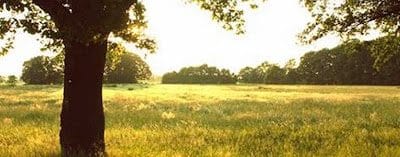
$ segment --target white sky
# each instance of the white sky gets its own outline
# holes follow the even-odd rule
[[[256,10],[252,10],[246,14],[246,34],[238,36],[231,32],[225,31],[220,25],[213,21],[208,13],[197,8],[197,6],[185,4],[182,0],[145,0],[149,24],[149,34],[157,39],[159,49],[156,54],[149,54],[145,60],[150,66],[154,74],[159,75],[174,70],[178,70],[184,66],[199,65],[204,63],[222,68],[228,68],[233,72],[237,72],[242,68],[246,66],[255,66],[265,61],[274,63],[278,63],[282,65],[291,58],[299,59],[307,51],[320,49],[326,47],[330,48],[336,46],[340,40],[335,37],[329,37],[321,40],[311,45],[305,46],[297,44],[296,35],[303,30],[310,17],[306,10],[300,4],[298,0],[269,0],[267,3]],[[32,35],[20,34],[17,37],[15,47],[8,55],[0,58],[0,75],[20,75],[23,62],[35,56],[42,54],[39,49],[39,44]]]

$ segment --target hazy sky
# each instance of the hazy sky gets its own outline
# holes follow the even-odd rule
[[[339,43],[339,39],[332,37],[326,38],[311,45],[305,46],[296,44],[296,34],[302,31],[310,17],[306,10],[300,5],[298,0],[269,0],[267,3],[256,10],[252,10],[246,14],[246,34],[238,36],[231,32],[226,31],[218,24],[212,21],[208,13],[197,8],[197,6],[185,4],[182,0],[145,0],[149,24],[149,34],[157,39],[159,48],[156,54],[147,55],[146,61],[150,66],[153,72],[158,75],[174,70],[178,70],[184,66],[205,64],[204,63],[222,68],[227,68],[235,72],[246,66],[255,66],[264,61],[268,61],[274,63],[278,63],[282,65],[291,58],[299,59],[306,51],[319,49],[325,47],[333,47]],[[0,75],[8,75],[13,74],[20,75],[23,62],[37,55],[44,54],[39,51],[39,44],[32,35],[22,34],[17,36],[17,42],[14,49],[6,56],[0,58]]]

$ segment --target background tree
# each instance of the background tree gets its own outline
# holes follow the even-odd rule
[[[250,67],[247,67],[243,68],[239,71],[238,78],[240,82],[251,83],[255,83],[257,82],[256,77],[255,71],[254,68]]]
[[[7,82],[6,80],[7,85],[12,86],[16,86],[16,85],[18,81],[17,77],[15,75],[11,75],[7,77]]]
[[[122,44],[122,43],[109,42],[108,45],[107,50],[105,67],[104,72],[105,75],[109,74],[111,71],[115,69],[116,65],[120,62],[121,58],[121,56],[127,53],[129,53],[126,49]]]
[[[378,38],[378,39],[371,42],[369,46],[372,56],[375,59],[374,66],[378,68],[376,68],[377,73],[375,79],[377,84],[385,84],[389,85],[400,84],[400,37],[396,37],[396,38],[389,36],[386,37]],[[376,54],[380,52],[385,54]]]
[[[337,47],[332,49],[331,51],[335,51],[336,54],[340,53],[343,58],[336,58],[336,60],[341,60],[336,63],[342,65],[341,71],[338,71],[337,76],[341,84],[354,84],[352,85],[361,84],[373,84],[374,76],[376,73],[375,69],[373,68],[374,60],[369,49],[371,42],[362,42],[358,40],[353,40]]]
[[[286,83],[290,83],[294,84],[295,83],[299,83],[300,81],[299,82],[300,78],[300,76],[299,74],[296,65],[297,67],[296,60],[294,59],[290,59],[285,65],[283,69],[285,70],[285,74],[286,74],[284,82]]]
[[[0,84],[4,83],[5,82],[5,78],[2,76],[0,76]]]
[[[218,76],[219,78],[218,77],[219,82],[217,83],[222,84],[235,84],[237,81],[237,76],[233,73],[232,73],[227,69],[221,69],[221,70]]]
[[[382,46],[381,40],[393,40],[390,42],[400,42],[400,38],[384,37],[376,40],[361,42],[358,40],[352,40],[331,49],[325,49],[318,51],[307,53],[301,57],[301,61],[297,70],[301,76],[302,80],[301,82],[311,84],[340,84],[363,85],[371,85],[375,84],[384,85],[391,85],[400,84],[400,69],[398,68],[400,64],[400,56],[392,57],[384,64],[380,65],[380,69],[374,68],[376,59],[373,53],[377,51],[373,50]],[[400,50],[394,49],[390,51],[398,51]],[[393,52],[395,55],[397,52]]]
[[[335,34],[347,39],[362,36],[367,34],[372,30],[380,30],[385,35],[393,37],[398,37],[400,34],[400,1],[396,0],[364,0],[360,1],[348,0],[341,1],[331,0],[301,0],[311,13],[314,20],[308,24],[308,27],[299,35],[299,39],[304,43],[310,43],[323,37],[329,34]],[[385,63],[393,57],[398,55],[399,51],[392,51],[397,45],[390,44],[390,40],[382,40],[381,43],[383,49],[376,49],[373,54],[375,59],[375,68],[379,69]]]
[[[164,74],[162,77],[161,82],[164,84],[176,84],[180,82],[179,77],[177,72],[173,71],[174,72],[169,72]]]
[[[12,15],[0,17],[0,39],[4,39],[6,42],[0,54],[5,54],[13,45],[15,34],[19,29],[32,34],[40,34],[46,49],[57,51],[64,49],[65,55],[64,80],[64,96],[61,115],[61,122],[60,141],[63,156],[72,156],[78,154],[82,154],[86,156],[101,156],[105,153],[104,134],[104,116],[102,102],[102,83],[106,57],[108,39],[112,37],[135,43],[138,48],[144,48],[154,53],[155,47],[155,42],[143,33],[147,26],[144,14],[145,6],[136,0],[62,0],[0,0],[0,12]],[[249,5],[254,9],[257,3],[265,0],[249,0],[187,0],[196,4],[204,10],[211,12],[213,19],[223,24],[223,27],[229,30],[234,30],[238,33],[243,33],[244,22],[243,17],[243,5]]]
[[[291,70],[296,68],[296,60],[292,58],[293,59],[289,59],[285,64],[284,68],[287,72]]]
[[[148,65],[145,61],[143,61],[141,57],[136,54],[130,52],[120,43],[111,43],[110,41],[108,48],[108,52],[106,56],[106,62],[104,74],[106,83],[136,83],[140,80],[146,80],[150,78],[152,74]]]
[[[23,67],[22,75],[21,78],[25,83],[30,84],[47,84],[47,70],[45,64],[47,64],[50,62],[50,58],[49,57],[41,56],[37,56],[39,57],[35,57],[29,60],[24,62]]]
[[[24,62],[23,67],[22,75],[21,78],[25,83],[30,84],[58,84],[62,83],[63,77],[63,75],[62,66],[59,61],[53,59],[47,56],[38,56]]]
[[[267,71],[266,70],[266,75],[264,79],[264,83],[279,84],[284,83],[286,76],[286,70],[282,68],[278,65],[271,65]]]
[[[179,72],[172,72],[164,74],[162,78],[162,83],[167,84],[173,84],[177,83],[186,84],[233,84],[237,82],[237,77],[227,69],[223,69],[219,70],[219,69],[215,67],[211,67],[206,64],[196,67],[186,67],[182,68]]]
[[[275,64],[271,64],[267,62],[263,62],[258,66],[256,68],[246,67],[240,70],[239,75],[240,80],[238,81],[245,83],[255,83],[276,84],[285,83],[286,77],[286,70]]]
[[[149,67],[146,62],[143,61],[138,55],[131,53],[126,53],[124,54],[123,54],[118,62],[112,70],[105,74],[105,79],[106,83],[137,83],[139,79],[140,80],[145,80],[150,79],[151,75],[152,75]]]
[[[338,80],[336,79],[337,73],[338,75],[337,71],[343,70],[339,68],[336,67],[339,66],[335,63],[337,55],[333,53],[328,49],[323,49],[323,50],[316,52],[312,52],[305,55],[301,58],[300,67],[299,65],[300,70],[302,73],[302,75],[306,82],[314,84],[337,84]]]
[[[151,78],[151,72],[148,65],[136,54],[128,54],[128,50],[120,43],[109,42],[107,51],[104,75],[106,83],[137,83],[137,80],[145,80]],[[63,73],[62,71],[64,66],[63,62],[64,58],[63,52],[59,52],[55,57],[49,58],[51,57],[41,56],[35,57],[30,60],[25,62],[23,71],[21,79],[28,84],[58,84],[63,82]],[[125,61],[129,61],[130,62],[121,66],[121,59],[126,57]],[[116,72],[116,70],[122,71],[120,69],[131,69],[133,70],[122,72]],[[110,80],[109,77],[113,77],[113,80]],[[109,75],[113,72],[113,76]],[[115,67],[119,64],[118,68]]]
[[[353,40],[349,40],[340,45],[331,49],[323,49],[318,51],[314,51],[306,53],[301,57],[299,66],[297,68],[296,65],[295,60],[289,60],[286,65],[282,68],[277,65],[264,62],[255,68],[247,67],[240,70],[239,75],[239,81],[246,83],[264,83],[273,84],[282,83],[293,84],[297,83],[308,84],[334,84],[357,85],[396,85],[400,84],[400,57],[399,53],[400,47],[394,45],[400,45],[400,38],[398,37],[386,36],[388,37],[382,37],[375,40],[367,41]],[[379,66],[379,69],[375,67],[377,56],[373,54],[378,51],[376,49],[386,49],[383,51],[394,51],[390,53],[395,56],[389,58],[385,63]],[[382,39],[384,43],[391,43],[392,49],[385,48],[385,44],[382,44]]]

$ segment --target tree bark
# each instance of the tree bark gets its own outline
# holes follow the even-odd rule
[[[105,124],[104,114],[102,100],[102,88],[103,74],[105,63],[105,57],[107,50],[107,40],[88,43],[82,43],[75,41],[64,41],[65,48],[64,91],[64,97],[62,106],[60,138],[61,150],[62,156],[104,156],[105,154],[104,132]]]

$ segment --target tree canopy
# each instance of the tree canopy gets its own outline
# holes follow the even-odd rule
[[[62,0],[58,1],[54,0],[50,1],[44,0],[0,0],[0,10],[3,14],[0,15],[0,39],[4,39],[6,42],[1,48],[0,55],[4,55],[13,45],[15,34],[19,30],[33,34],[40,34],[45,49],[50,49],[56,51],[62,49],[62,40],[72,39],[87,42],[95,41],[101,39],[108,38],[107,32],[111,32],[111,36],[135,43],[137,47],[147,49],[151,52],[154,52],[156,48],[155,40],[147,36],[144,31],[147,27],[147,21],[145,15],[146,8],[141,1],[131,0],[105,0],[100,2],[93,0],[82,1],[76,0]],[[387,35],[394,35],[398,36],[400,33],[400,2],[396,0],[383,0],[379,1],[371,0],[358,1],[346,0],[342,1],[328,0],[299,0],[309,11],[314,20],[309,23],[307,28],[299,35],[299,40],[305,43],[310,43],[330,34],[336,34],[344,38],[349,37],[358,37],[366,34],[373,29],[379,30]],[[240,33],[244,33],[244,10],[242,6],[250,6],[250,8],[255,8],[267,0],[184,0],[187,2],[196,4],[202,9],[211,13],[213,19],[222,24],[224,28]],[[374,53],[379,56],[377,57],[377,66],[384,62],[393,55],[382,53]]]
[[[84,42],[91,42],[109,37],[108,33],[111,33],[111,37],[117,38],[129,42],[135,43],[137,47],[149,50],[149,52],[155,52],[157,47],[154,39],[145,34],[145,30],[147,27],[147,20],[145,16],[146,9],[141,1],[131,0],[105,0],[100,2],[93,0],[82,1],[76,0],[47,1],[45,0],[0,0],[0,22],[0,39],[6,41],[1,47],[0,55],[4,55],[8,50],[12,48],[15,35],[19,30],[33,34],[39,34],[44,47],[43,50],[48,49],[54,51],[62,51],[63,47],[62,40],[74,39]],[[313,19],[299,36],[299,40],[304,43],[310,43],[330,34],[335,34],[346,39],[354,37],[359,37],[367,34],[372,30],[378,30],[386,35],[395,36],[400,36],[400,2],[396,0],[383,0],[379,1],[371,0],[358,1],[346,0],[342,1],[328,0],[299,0],[310,12]],[[221,24],[225,29],[234,31],[239,34],[244,32],[244,8],[241,6],[250,6],[250,8],[255,8],[267,0],[216,0],[212,1],[202,0],[185,0],[186,2],[196,4],[202,9],[210,12],[213,19]],[[375,67],[378,68],[393,56],[392,52],[386,50],[381,48],[373,54],[377,56],[375,62]],[[382,40],[382,44],[387,48],[393,45]]]
[[[186,67],[182,68],[179,72],[175,72],[175,71],[164,74],[162,78],[162,83],[167,84],[174,84],[178,83],[185,84],[233,84],[237,82],[237,79],[235,75],[228,70],[226,69],[221,69],[221,70],[215,67],[209,66],[206,64],[204,64],[200,66],[194,66]]]
[[[22,75],[21,77],[22,81],[23,81],[28,84],[61,84],[63,81],[63,66],[62,62],[58,61],[57,58],[53,58],[46,56],[38,56],[24,62],[23,67]]]
[[[151,78],[151,72],[149,67],[146,62],[141,59],[138,55],[128,51],[122,44],[112,43],[110,41],[108,48],[108,52],[106,56],[106,63],[104,75],[105,75],[105,83],[137,83],[138,80],[145,80]],[[62,52],[54,57],[44,56],[38,56],[24,62],[23,67],[21,79],[27,84],[59,84],[63,82],[63,72],[64,64],[62,61],[64,58]]]
[[[248,83],[256,83],[275,84],[279,84],[286,83],[286,76],[288,69],[284,68],[282,68],[278,65],[276,64],[272,64],[267,62],[263,62],[258,66],[254,68],[250,67],[246,67],[240,70],[239,74],[238,74],[240,83],[241,82]]]
[[[301,0],[301,1],[311,14],[313,21],[308,24],[308,26],[299,36],[300,41],[304,43],[310,43],[330,34],[338,35],[344,39],[357,38],[367,35],[373,30],[378,30],[385,36],[391,36],[398,37],[400,34],[400,1],[396,0],[345,0],[341,1],[331,0]],[[387,60],[396,55],[397,51],[391,51],[394,47],[398,47],[398,45],[392,45],[391,40],[380,40],[380,49],[374,49],[373,55],[375,56],[375,66],[378,70]]]
[[[156,48],[155,40],[147,36],[144,31],[147,27],[147,20],[145,16],[146,9],[141,1],[133,0],[103,0],[101,1],[93,0],[0,0],[0,39],[7,41],[2,47],[0,55],[4,55],[13,45],[15,34],[20,30],[32,34],[38,34],[42,37],[40,41],[44,44],[43,50],[48,49],[54,51],[62,51],[63,45],[62,41],[71,39],[86,43],[94,42],[107,39],[111,32],[111,36],[129,42],[135,43],[137,47],[149,50],[149,52],[154,52]],[[250,6],[252,9],[265,0],[215,0],[211,1],[205,0],[185,0],[186,2],[196,4],[202,9],[211,13],[213,19],[222,24],[225,29],[234,31],[239,34],[244,32],[244,10],[243,6]]]
[[[400,38],[387,37],[383,37],[372,41],[366,41],[362,42],[358,40],[351,40],[331,49],[324,49],[317,51],[312,51],[305,54],[301,57],[299,65],[297,67],[294,60],[289,60],[286,65],[282,68],[276,65],[265,62],[254,68],[248,67],[243,68],[239,73],[239,81],[246,83],[261,83],[278,84],[282,83],[289,84],[331,84],[362,85],[396,85],[400,84],[400,60],[399,49],[390,49],[391,54],[397,54],[390,58],[386,63],[381,65],[379,69],[374,68],[375,60],[374,52],[376,48],[381,46],[381,40],[389,41],[394,44],[400,44]]]
[[[4,81],[5,83],[5,78],[2,76],[0,76],[0,86]]]
[[[14,75],[11,75],[7,77],[7,82],[6,80],[7,85],[12,86],[16,86],[17,82],[18,82],[18,78]]]
[[[106,56],[105,71],[104,69],[105,81],[107,83],[137,83],[138,80],[146,80],[151,77],[152,73],[148,64],[138,55],[130,51],[124,47],[122,43],[108,42],[108,48]]]
[[[155,40],[147,36],[144,30],[147,28],[147,21],[144,13],[146,9],[142,2],[137,0],[0,0],[0,40],[6,41],[1,47],[0,55],[4,55],[13,45],[15,34],[21,30],[28,33],[40,35],[44,50],[60,51],[65,50],[64,84],[64,96],[61,115],[61,122],[60,141],[63,156],[76,156],[81,153],[85,156],[103,156],[105,152],[104,135],[104,112],[102,102],[102,94],[101,90],[107,49],[108,38],[116,38],[126,42],[134,43],[139,48],[146,49],[150,52],[154,52],[156,48]],[[373,26],[389,34],[399,35],[399,22],[400,2],[396,0],[384,0],[380,1],[372,0],[355,1],[351,0],[338,1],[332,0],[301,0],[312,14],[314,20],[302,34],[300,38],[304,41],[314,41],[332,32],[340,33],[340,35],[353,36],[366,33]],[[239,34],[244,32],[244,6],[249,6],[256,9],[258,3],[264,2],[266,0],[184,0],[187,2],[196,4],[201,8],[211,13],[212,18],[228,30],[232,30]],[[392,52],[389,47],[385,53],[376,51],[377,65],[383,65],[391,60]],[[386,48],[388,44],[380,45]]]
[[[105,74],[105,82],[108,83],[138,83],[139,80],[146,80],[150,78],[152,74],[149,67],[146,62],[141,59],[141,57],[136,54],[127,52],[121,55],[120,58],[116,64],[115,62],[115,67],[113,68],[109,68],[110,70],[106,73]]]

